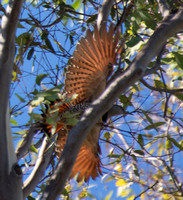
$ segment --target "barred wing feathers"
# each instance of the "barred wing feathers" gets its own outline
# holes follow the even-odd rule
[[[116,58],[118,53],[117,49],[117,45],[119,40],[119,33],[117,32],[113,40],[114,30],[113,24],[109,28],[108,33],[106,29],[106,24],[104,24],[101,29],[101,34],[100,34],[96,25],[94,28],[94,35],[89,29],[87,32],[86,38],[81,38],[80,42],[77,46],[72,58],[69,61],[69,65],[67,73],[66,72],[65,87],[64,92],[68,98],[73,96],[75,94],[79,95],[73,100],[73,104],[77,104],[83,102],[90,102],[97,98],[104,90],[106,86],[107,79],[113,70],[113,65],[116,64]]]
[[[82,104],[90,103],[98,97],[105,89],[107,80],[113,70],[113,65],[116,64],[117,55],[122,49],[117,47],[119,40],[120,33],[118,31],[115,35],[115,30],[113,25],[110,26],[107,33],[106,27],[106,23],[102,25],[101,32],[100,34],[96,25],[94,28],[94,33],[88,30],[85,38],[81,38],[80,42],[77,46],[72,58],[69,61],[68,69],[66,75],[65,79],[64,94],[67,98],[71,98],[75,93],[78,96],[71,101],[71,105],[75,105]],[[98,142],[99,137],[102,124],[98,123],[91,130],[83,144],[77,157],[71,173],[70,178],[73,178],[77,173],[77,181],[85,180],[87,182],[91,176],[93,180],[100,174],[102,174],[101,167],[101,162],[99,156],[100,152],[100,148]],[[58,137],[56,145],[57,156],[60,157],[64,147],[69,131],[64,128],[58,132]]]

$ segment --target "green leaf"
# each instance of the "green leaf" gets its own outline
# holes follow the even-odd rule
[[[132,93],[128,96],[130,97],[128,97],[125,95],[120,95],[119,99],[122,104],[123,102],[123,108],[126,110],[127,107],[132,105],[131,101]]]
[[[13,134],[22,135],[23,135],[28,131],[26,130],[21,130],[23,131],[18,131]]]
[[[15,121],[17,120],[11,119],[10,120],[11,124],[17,126],[19,124]]]
[[[155,129],[156,128],[166,123],[164,122],[155,122],[157,123],[153,123],[153,124],[146,127],[145,126],[145,130]]]
[[[116,178],[113,176],[108,176],[110,177],[105,176],[108,177],[104,179],[103,182],[105,183],[110,182]]]
[[[37,147],[36,149],[34,145],[31,145],[29,148],[30,151],[36,153],[38,153]]]
[[[46,77],[49,75],[47,74],[39,74],[36,78],[36,84],[39,85],[40,85],[41,81]]]
[[[32,47],[29,51],[27,56],[27,60],[30,60],[31,59],[34,52],[34,48]]]
[[[55,52],[51,43],[49,39],[48,38],[48,32],[46,29],[45,31],[40,33],[41,35],[41,39],[45,41],[46,47],[52,51],[54,54]]]
[[[141,150],[135,150],[134,152],[140,155],[144,155],[144,152]]]
[[[164,89],[165,87],[164,83],[163,82],[159,80],[155,80],[155,84],[156,88],[159,88]]]
[[[40,31],[41,39],[44,40],[48,37],[48,33],[46,32],[44,32]]]
[[[25,101],[23,98],[16,93],[15,94],[20,101],[24,103]]]
[[[153,124],[153,121],[152,120],[144,110],[142,110],[142,111],[146,118],[150,123],[151,124]]]
[[[138,177],[140,177],[140,175],[138,171],[137,165],[135,164],[133,164],[133,168],[134,174]]]
[[[77,0],[73,2],[75,3],[72,4],[72,6],[76,11],[81,5],[81,0]]]
[[[36,200],[36,199],[30,196],[29,197],[28,195],[27,200]]]
[[[169,58],[165,57],[167,58],[162,58],[161,61],[162,64],[170,64],[172,62],[173,58],[171,58],[173,57]]]
[[[120,158],[121,156],[117,154],[111,154],[109,155],[108,156],[108,157],[113,158]]]
[[[109,132],[105,132],[104,134],[104,138],[107,140],[111,139],[109,138],[111,137]]]
[[[64,188],[62,192],[63,195],[67,197],[68,197],[67,199],[69,199],[69,193],[67,190],[67,189]]]
[[[114,191],[110,191],[105,198],[105,200],[110,200],[112,196],[113,192]]]
[[[71,35],[69,35],[69,38],[72,45],[73,45],[74,41],[73,40],[73,36]]]
[[[54,49],[49,39],[47,37],[45,40],[45,43],[48,48],[49,49],[54,53],[55,53]]]
[[[29,114],[31,118],[32,119],[36,121],[41,121],[43,118],[41,114],[33,113],[33,112]]]
[[[144,146],[144,142],[143,138],[141,134],[139,134],[137,139],[139,144],[141,145],[139,146]],[[137,151],[138,151],[138,150],[137,149]]]
[[[36,107],[36,106],[40,105],[40,102],[41,104],[44,100],[44,97],[36,97],[31,101],[31,105]]]
[[[91,16],[87,19],[87,23],[91,23],[95,21],[96,21],[96,20],[98,16],[98,14],[96,14]]]
[[[31,94],[36,95],[39,93],[37,89],[36,89],[32,92],[31,93]]]
[[[26,32],[20,35],[16,38],[16,43],[20,45],[26,45],[30,40],[30,33]]]
[[[2,5],[7,4],[9,1],[10,0],[3,0]]]
[[[179,67],[183,70],[183,55],[182,55],[177,52],[173,52],[173,54],[177,63]]]
[[[183,101],[183,94],[181,93],[176,93],[175,96],[182,101]]]
[[[20,23],[18,23],[17,28],[26,28]]]
[[[152,29],[155,29],[156,25],[155,21],[153,20],[155,19],[152,19],[148,12],[149,11],[142,10],[144,11],[140,10],[140,12],[138,12],[139,15],[143,21],[144,21],[147,26],[148,27]]]
[[[62,117],[66,119],[66,124],[68,125],[72,125],[72,126],[77,124],[77,123],[79,120],[77,117],[79,113],[74,113],[74,114],[69,112],[65,112],[62,116],[64,116]]]
[[[167,136],[168,140],[170,141],[177,147],[181,150],[183,150],[183,147],[180,145],[182,144],[180,144],[173,138],[168,135]]]
[[[115,15],[115,11],[116,11],[114,7],[115,6],[112,6],[110,16],[111,14],[111,18],[114,19]]]
[[[132,47],[138,44],[141,40],[142,39],[138,36],[134,37],[128,42],[125,44],[129,47]]]
[[[171,142],[168,138],[165,143],[165,147],[167,151],[168,150],[172,148],[173,147]]]

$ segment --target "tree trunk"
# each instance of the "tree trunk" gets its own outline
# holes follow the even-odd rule
[[[14,151],[12,139],[11,135],[9,115],[9,91],[11,79],[13,65],[14,53],[15,46],[14,45],[15,33],[19,15],[23,0],[10,0],[8,4],[5,12],[2,18],[1,24],[0,41],[0,89],[1,93],[0,104],[0,150],[1,154],[0,159],[0,200],[22,200],[22,188],[21,171],[19,167],[16,163],[16,157]]]

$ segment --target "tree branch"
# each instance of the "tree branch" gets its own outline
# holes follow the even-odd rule
[[[148,69],[147,68],[144,74],[144,76],[146,76],[150,74],[154,73],[158,70],[159,70],[161,65],[161,61],[165,48],[165,44],[162,49],[158,55],[156,59],[156,61],[152,68]]]
[[[51,156],[53,151],[54,144],[53,144],[55,141],[55,137],[52,138],[52,139],[45,137],[41,146],[37,159],[37,161],[32,172],[28,178],[26,180],[23,185],[23,195],[24,199],[30,194],[39,182],[42,177],[43,177],[46,170],[50,161]]]
[[[15,152],[17,157],[17,160],[19,160],[28,152],[28,148],[30,147],[33,137],[35,134],[35,133],[39,131],[41,126],[39,125],[41,124],[33,124],[29,129],[26,134],[26,135],[23,140],[20,146],[18,147],[17,148]]]
[[[134,5],[134,2],[133,1],[129,2],[129,3],[125,8],[124,6],[124,10],[118,22],[117,23],[116,28],[115,26],[116,29],[121,26],[121,25],[126,19],[130,13]]]
[[[170,13],[167,5],[167,1],[165,0],[160,0],[156,1],[158,2],[160,13],[162,14],[163,18],[167,17]]]
[[[175,93],[183,92],[183,89],[182,88],[178,89],[168,89],[164,88],[166,89],[161,88],[157,88],[150,85],[143,79],[140,80],[140,81],[143,85],[152,90],[160,92],[164,92],[172,94],[177,94]]]
[[[134,200],[138,199],[139,197],[148,191],[148,190],[153,189],[154,186],[159,183],[159,181],[155,181],[155,183],[154,184],[150,186],[146,189],[136,196],[135,196]]]
[[[175,34],[181,29],[183,28],[183,11],[181,8],[178,13],[170,16],[163,21],[159,26],[146,44],[138,54],[129,67],[122,73],[118,73],[113,81],[109,85],[100,97],[92,103],[92,104],[84,113],[80,120],[76,125],[71,131],[62,154],[61,159],[51,179],[49,184],[46,189],[41,199],[54,200],[64,188],[65,182],[70,173],[75,160],[81,146],[90,130],[97,122],[102,115],[110,109],[120,94],[128,88],[137,81],[141,79],[145,72],[146,68],[150,62],[154,57],[158,55],[164,44],[166,43],[167,39]]]
[[[97,22],[98,29],[100,30],[102,23],[107,22],[110,11],[112,6],[114,2],[114,0],[104,0],[102,4],[102,6],[100,11],[98,15]]]

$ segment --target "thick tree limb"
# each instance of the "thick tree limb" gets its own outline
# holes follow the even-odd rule
[[[10,0],[8,4],[5,12],[2,18],[1,24],[0,41],[0,91],[1,89],[0,108],[0,150],[1,154],[0,161],[0,189],[1,199],[3,200],[8,199],[6,200],[13,199],[22,199],[21,184],[21,179],[20,175],[16,174],[16,170],[13,170],[13,166],[15,166],[16,158],[13,147],[11,133],[10,129],[9,112],[9,90],[12,72],[15,46],[14,45],[15,33],[22,4],[23,0]]]
[[[92,103],[92,105],[86,110],[81,119],[77,124],[71,131],[62,155],[61,159],[54,174],[51,178],[51,181],[41,199],[53,200],[57,197],[59,193],[63,190],[65,182],[70,173],[75,160],[81,146],[87,135],[93,126],[106,111],[109,110],[119,95],[137,81],[141,79],[145,72],[146,68],[152,59],[159,53],[163,46],[166,42],[166,40],[175,34],[181,29],[183,28],[183,8],[178,13],[170,16],[163,21],[156,30],[152,36],[142,50],[138,53],[136,57],[128,68],[122,73],[118,73],[115,78],[100,97]]]

